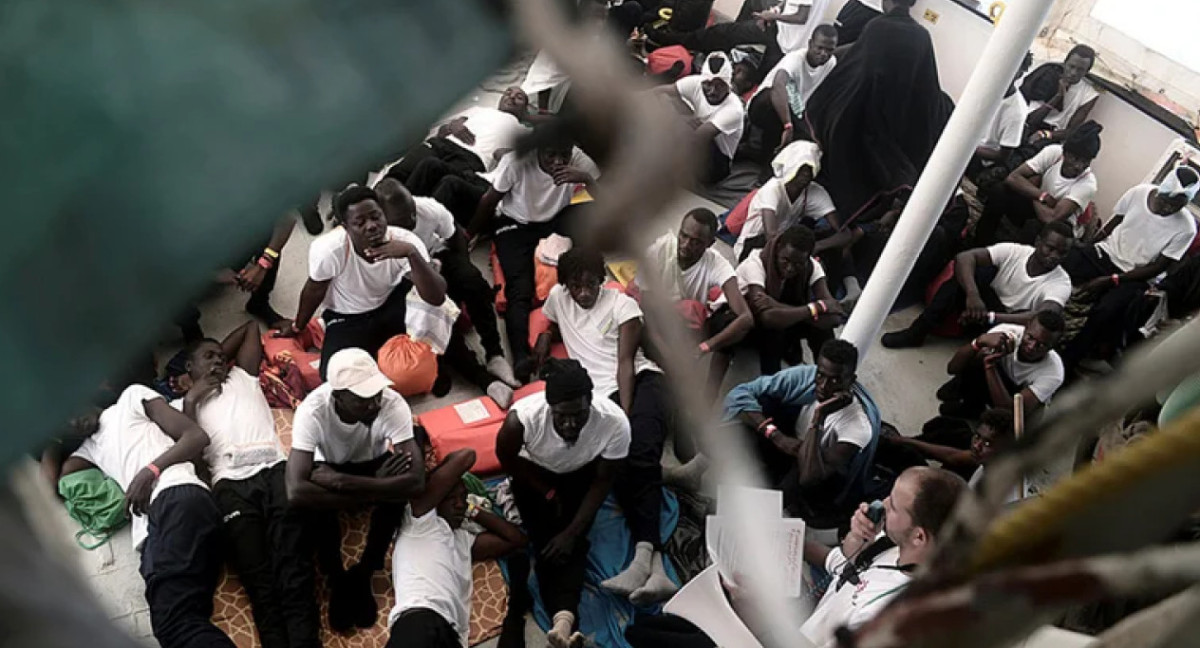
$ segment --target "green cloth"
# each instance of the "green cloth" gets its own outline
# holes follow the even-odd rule
[[[92,468],[65,475],[59,480],[58,491],[65,501],[68,514],[82,527],[75,537],[80,546],[89,550],[97,548],[106,543],[114,533],[128,522],[124,493],[118,484],[98,469]],[[91,536],[91,541],[83,540],[84,535]]]
[[[1183,381],[1171,392],[1164,402],[1158,418],[1158,424],[1160,428],[1175,419],[1185,414],[1200,403],[1200,373]]]

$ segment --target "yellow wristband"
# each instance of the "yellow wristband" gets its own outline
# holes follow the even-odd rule
[[[265,254],[273,259],[278,259],[280,255],[278,252],[269,247],[264,249],[264,254]]]

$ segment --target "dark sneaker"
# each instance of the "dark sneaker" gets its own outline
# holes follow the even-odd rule
[[[341,634],[348,634],[355,629],[354,603],[349,585],[349,581],[347,572],[342,572],[328,577],[329,600],[328,615],[329,626],[334,633]]]
[[[315,204],[300,209],[303,223],[308,233],[315,236],[320,234],[324,231],[325,225]]]
[[[926,336],[911,327],[900,331],[883,334],[881,342],[884,347],[892,349],[915,348],[923,345]]]
[[[942,402],[948,402],[962,400],[961,378],[956,376],[948,381],[939,388],[936,393],[936,398]]]
[[[378,606],[372,587],[372,578],[374,571],[358,563],[347,571],[348,590],[347,594],[350,599],[353,610],[352,616],[354,625],[360,628],[366,629],[375,626],[378,614]]]

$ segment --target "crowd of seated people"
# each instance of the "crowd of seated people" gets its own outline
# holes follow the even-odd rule
[[[203,337],[192,318],[175,400],[135,383],[100,409],[69,419],[70,443],[53,443],[41,457],[51,481],[95,469],[112,478],[129,503],[154,636],[164,648],[235,645],[212,621],[214,590],[226,562],[248,594],[259,641],[265,648],[320,646],[323,628],[345,635],[376,626],[381,614],[371,584],[391,556],[390,646],[446,648],[467,643],[473,561],[512,556],[512,614],[504,625],[501,646],[523,646],[529,564],[553,648],[584,646],[588,597],[604,596],[638,608],[624,635],[633,646],[716,646],[727,630],[672,612],[689,593],[672,568],[662,524],[672,501],[667,489],[698,490],[712,458],[678,426],[680,402],[661,352],[682,327],[727,434],[743,436],[769,487],[782,493],[783,514],[840,534],[836,547],[806,541],[804,560],[833,579],[798,632],[815,645],[829,645],[840,628],[862,626],[900,592],[931,556],[956,500],[1014,440],[1014,395],[1027,417],[1039,413],[1096,350],[1117,351],[1135,339],[1128,313],[1147,315],[1169,293],[1171,313],[1200,306],[1200,265],[1188,257],[1197,227],[1186,207],[1200,191],[1200,174],[1182,167],[1125,193],[1102,228],[1083,222],[1098,188],[1090,166],[1100,151],[1100,125],[1088,119],[1097,97],[1086,77],[1096,53],[1078,46],[1063,61],[1026,74],[1028,56],[995,112],[966,177],[987,169],[1004,180],[978,186],[983,212],[964,239],[957,223],[952,229],[954,270],[910,327],[881,337],[889,349],[918,348],[950,322],[963,333],[935,397],[946,424],[912,438],[894,433],[858,376],[860,351],[837,332],[873,263],[855,264],[865,239],[880,248],[902,214],[902,194],[916,181],[949,114],[928,35],[909,14],[914,0],[852,0],[826,25],[826,0],[751,1],[731,26],[690,24],[682,2],[664,27],[657,2],[587,2],[606,37],[641,31],[656,45],[680,44],[704,55],[676,81],[651,91],[676,105],[698,143],[702,186],[744,178],[745,221],[726,247],[729,221],[702,207],[671,216],[679,226],[653,240],[627,285],[611,284],[605,255],[571,236],[589,201],[606,200],[601,168],[551,114],[533,108],[521,87],[506,88],[495,108],[477,106],[444,121],[368,185],[352,184],[333,197],[334,226],[309,246],[305,282],[288,320],[267,303],[292,222],[282,220],[264,250],[236,276],[271,338],[301,337],[317,318],[323,323],[318,385],[296,401],[291,446],[285,453],[259,378],[266,359],[258,323],[248,322],[220,341]],[[465,316],[450,333],[431,392],[441,397],[458,375],[502,411],[490,447],[511,488],[514,516],[480,506],[467,495],[467,479],[481,455],[470,449],[452,451],[426,465],[434,445],[379,358],[386,343],[411,331],[414,304],[460,306]],[[610,496],[624,523],[628,553],[602,580],[591,573],[593,525]],[[741,613],[736,574],[708,574],[731,623],[761,639],[755,619]],[[362,556],[345,565],[340,512],[370,509]],[[734,45],[762,46],[758,89],[738,87]],[[723,384],[736,353],[757,354],[756,375],[733,386]],[[488,245],[502,289],[488,283],[471,252]],[[680,321],[658,321],[644,300],[671,302]],[[868,517],[868,501],[883,499],[884,521]],[[550,324],[530,334],[534,311]],[[668,446],[681,465],[663,468]],[[555,280],[540,294],[547,267]],[[515,391],[543,380],[522,399]]]

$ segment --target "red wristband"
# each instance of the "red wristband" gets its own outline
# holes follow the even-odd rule
[[[976,338],[971,341],[971,346],[974,351],[979,351],[980,347],[978,343],[978,339]]]
[[[763,435],[766,439],[770,440],[775,433],[778,432],[778,428],[772,424],[768,424],[763,431]]]
[[[765,428],[773,423],[773,418],[766,418],[757,426],[756,431],[761,431]]]
[[[545,493],[544,497],[547,502],[553,499],[556,493],[556,488],[551,488]]]
[[[1115,273],[1111,275],[1111,279],[1113,283],[1114,287],[1115,286],[1119,285],[1120,281],[1120,278],[1118,274]]]
[[[146,468],[151,471],[154,475],[156,480],[161,476],[161,469],[155,464],[152,462],[147,464]]]
[[[707,342],[702,342],[699,344],[699,348],[702,353],[710,353],[711,349]]]
[[[265,269],[269,270],[273,267],[273,263],[265,256],[260,256],[257,260],[257,265]]]

